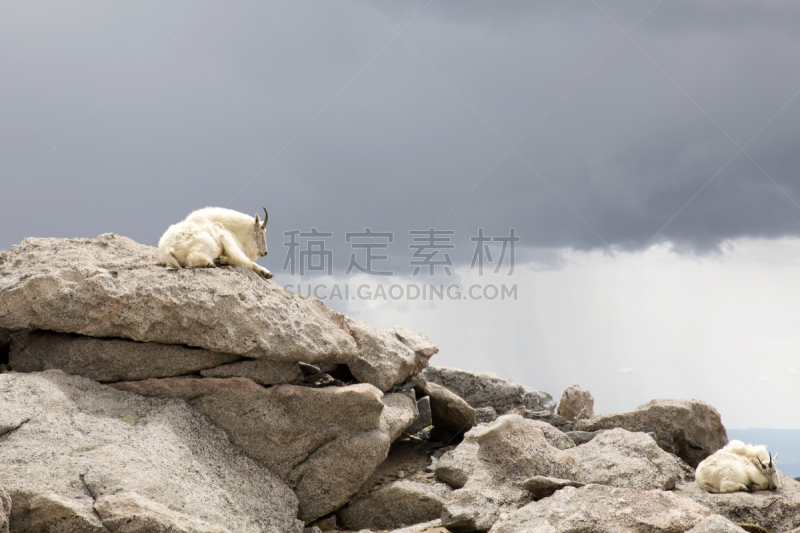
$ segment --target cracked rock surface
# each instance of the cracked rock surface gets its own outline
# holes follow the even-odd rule
[[[0,439],[0,484],[11,497],[10,531],[49,532],[129,531],[118,525],[132,507],[148,511],[151,520],[162,519],[193,526],[176,529],[152,529],[156,531],[262,532],[280,531],[300,533],[303,524],[297,518],[297,498],[286,484],[232,445],[225,433],[182,401],[155,399],[115,390],[85,378],[54,373],[0,374],[0,395],[4,408],[0,410],[0,426],[8,429]]]
[[[372,385],[358,384],[345,387],[312,388],[290,385],[282,385],[265,388],[246,378],[217,379],[166,378],[113,384],[116,388],[150,396],[182,399],[224,430],[233,442],[252,458],[284,480],[296,493],[299,500],[299,517],[307,522],[328,514],[346,502],[386,458],[391,441],[416,419],[416,403],[404,394],[384,394]]]

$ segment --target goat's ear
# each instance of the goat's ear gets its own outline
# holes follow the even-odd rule
[[[777,452],[773,457],[772,455],[772,464],[774,465],[777,460],[778,454]]]
[[[265,218],[262,224],[261,225],[262,229],[266,227],[268,219],[268,214],[266,208],[263,208],[265,212]]]
[[[260,222],[259,214],[257,213],[256,213],[254,218],[255,218],[254,224],[257,226],[260,226],[261,223]]]

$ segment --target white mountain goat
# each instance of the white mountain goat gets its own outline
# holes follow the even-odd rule
[[[272,273],[254,262],[257,257],[262,257],[268,254],[265,232],[268,216],[265,208],[265,219],[261,222],[257,213],[254,218],[230,209],[214,207],[207,207],[192,212],[182,221],[169,227],[160,239],[158,247],[161,262],[174,268],[215,267],[221,264],[233,265],[250,269],[267,279],[272,278]]]
[[[774,490],[779,487],[779,480],[775,464],[778,454],[771,456],[765,446],[745,445],[742,441],[734,440],[718,451],[701,462],[696,469],[696,480],[699,486],[708,492],[721,493],[741,491]]]

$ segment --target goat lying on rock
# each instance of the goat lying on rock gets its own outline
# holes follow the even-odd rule
[[[702,461],[698,466],[696,472],[696,481],[701,488],[711,493],[721,493],[741,491],[774,490],[778,488],[779,482],[775,465],[778,454],[771,456],[764,445],[757,446],[747,445],[740,441],[736,440],[730,442],[724,447]]]
[[[265,208],[265,219],[261,222],[257,213],[254,217],[228,209],[213,207],[207,207],[192,212],[182,221],[169,227],[159,241],[159,255],[162,263],[177,268],[214,267],[220,264],[228,264],[250,269],[267,279],[273,277],[269,271],[254,262],[256,258],[267,255],[267,246],[265,232],[268,216]]]

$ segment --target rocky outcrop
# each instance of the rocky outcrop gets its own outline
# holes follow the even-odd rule
[[[13,334],[10,365],[13,370],[21,372],[32,372],[58,368],[68,374],[80,375],[101,382],[109,382],[146,379],[150,377],[168,377],[189,374],[237,360],[240,356],[175,345],[135,342],[119,339],[104,339],[42,331],[27,331]]]
[[[381,331],[330,309],[319,300],[289,292],[249,270],[234,267],[182,269],[177,270],[158,265],[157,250],[113,234],[104,234],[95,239],[26,239],[4,254],[0,267],[0,327],[16,331],[38,329],[93,337],[118,338],[142,342],[195,347],[215,352],[281,363],[347,364],[358,381],[373,384],[384,391],[422,369],[437,349],[424,334],[415,334],[401,327]]]
[[[549,445],[542,432],[533,422],[518,415],[504,415],[491,424],[478,426],[467,433],[463,441],[452,454],[452,458],[448,461],[445,454],[439,464],[458,463],[458,471],[466,480],[462,487],[453,492],[448,502],[446,511],[442,516],[442,524],[452,531],[487,531],[502,513],[512,511],[530,500],[530,494],[524,487],[524,481],[538,475],[578,481],[583,481],[583,474],[575,459],[566,452]],[[437,467],[437,479],[447,479],[447,475],[440,475]]]
[[[358,353],[355,341],[343,325],[344,315],[332,311],[319,301],[288,292],[248,270],[232,267],[216,269],[170,269],[158,264],[157,249],[114,234],[104,234],[95,239],[26,239],[14,247],[0,267],[0,326],[15,330],[40,329],[99,337],[119,337],[137,341],[194,346],[214,351],[258,358],[308,362],[347,361]]]
[[[733,493],[715,494],[708,493],[699,487],[696,482],[678,483],[677,492],[691,498],[695,501],[710,508],[713,512],[722,516],[735,523],[749,523],[756,524],[770,531],[781,532],[788,531],[800,527],[800,483],[779,473],[780,488],[774,491],[738,492]]]
[[[694,468],[704,459],[728,443],[727,435],[719,414],[714,407],[707,403],[696,400],[670,399],[657,399],[638,407],[633,411],[625,413],[597,415],[589,419],[576,422],[574,429],[578,431],[586,431],[590,432],[602,429],[622,428],[633,432],[654,433],[659,446],[667,452],[675,454]]]
[[[685,496],[663,491],[643,491],[620,488],[611,488],[601,485],[588,485],[581,488],[566,487],[552,496],[526,505],[501,517],[491,529],[491,533],[570,533],[578,531],[592,531],[638,533],[677,533],[689,530],[711,514],[710,510]]]
[[[618,428],[602,433],[586,444],[571,449],[567,452],[575,458],[585,475],[587,482],[641,490],[668,490],[674,488],[683,471],[677,458],[661,449],[651,437],[643,433],[635,433]]]
[[[10,522],[12,531],[127,531],[117,526],[134,503],[155,517],[173,516],[175,523],[197,524],[197,531],[302,531],[302,522],[297,520],[297,498],[286,484],[233,446],[225,434],[182,401],[148,398],[112,389],[85,378],[54,373],[21,374],[0,373],[0,395],[4,402],[0,414],[0,433],[3,441],[0,450],[0,487],[4,487],[12,499]]]
[[[232,442],[260,464],[276,474],[294,490],[299,500],[299,517],[308,522],[327,514],[348,501],[375,469],[387,456],[392,436],[398,436],[414,419],[415,402],[403,394],[389,395],[390,409],[385,409],[382,392],[368,384],[316,389],[291,385],[282,385],[265,388],[245,378],[166,378],[112,384],[116,388],[150,396],[180,398],[226,431]]]
[[[568,421],[573,422],[579,419],[591,418],[594,414],[594,399],[589,391],[584,391],[578,384],[571,384],[562,394],[558,407],[558,414]]]
[[[452,368],[438,367],[428,367],[421,373],[426,381],[442,385],[463,399],[473,408],[492,407],[499,414],[504,414],[510,411],[522,408],[527,410],[536,411],[546,410],[552,413],[555,408],[555,403],[549,394],[533,389],[503,378],[496,374],[483,372],[469,372]]]

